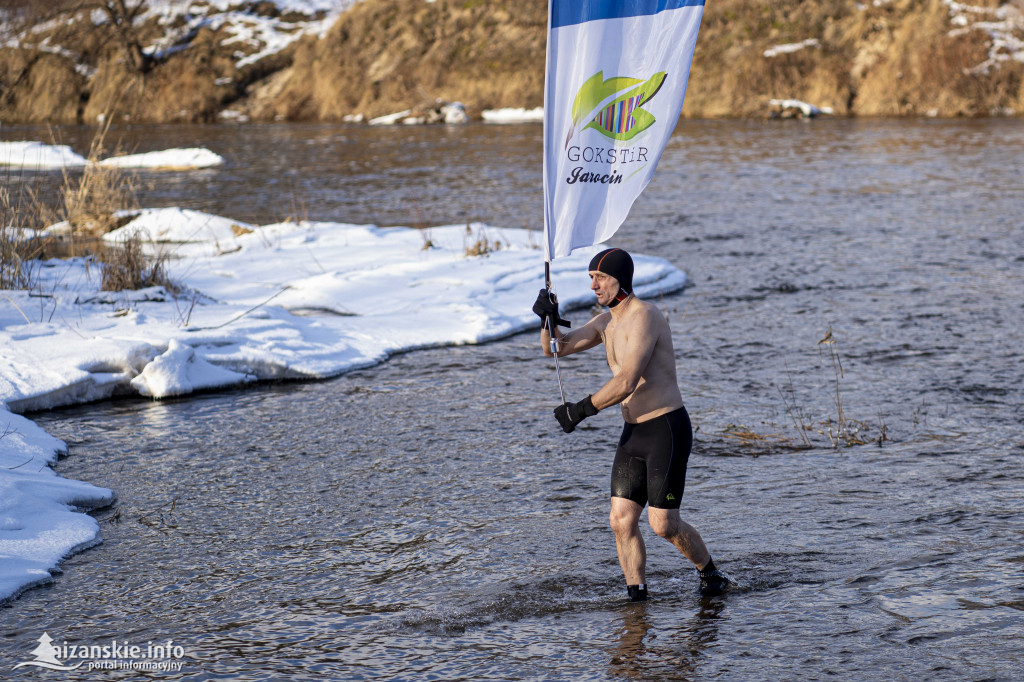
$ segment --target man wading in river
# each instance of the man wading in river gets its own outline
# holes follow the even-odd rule
[[[692,427],[676,382],[675,360],[670,330],[665,316],[652,304],[639,300],[632,292],[633,261],[622,249],[609,249],[595,255],[588,269],[597,303],[610,309],[591,319],[584,327],[563,333],[555,326],[559,357],[590,349],[603,342],[613,377],[595,393],[576,403],[565,403],[554,409],[555,416],[565,433],[571,433],[582,420],[619,403],[625,423],[612,467],[610,523],[615,535],[618,556],[632,602],[647,599],[645,577],[646,549],[637,524],[644,506],[649,504],[648,518],[653,531],[670,542],[698,568],[700,594],[706,597],[722,593],[730,584],[728,577],[717,569],[699,533],[679,517],[679,508],[684,487],[686,467],[692,441]],[[533,309],[545,323],[540,337],[545,355],[551,357],[548,316],[559,322],[557,302],[542,288]]]

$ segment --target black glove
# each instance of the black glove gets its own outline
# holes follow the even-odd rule
[[[542,325],[542,329],[547,326],[547,319],[550,317],[556,325],[571,327],[571,323],[560,318],[558,310],[557,296],[546,288],[542,288],[532,309],[541,319]]]
[[[576,426],[588,417],[596,415],[598,411],[592,403],[591,395],[576,403],[572,403],[566,402],[554,409],[554,414],[565,433],[570,433],[575,430]]]

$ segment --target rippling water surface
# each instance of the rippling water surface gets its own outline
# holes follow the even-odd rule
[[[278,384],[157,403],[127,400],[31,415],[71,446],[59,472],[117,490],[118,504],[98,513],[105,543],[66,561],[58,580],[4,607],[0,670],[27,659],[41,632],[74,643],[173,641],[188,651],[181,678],[300,679],[1022,679],[1024,672],[1024,551],[1021,546],[1024,264],[1024,122],[994,121],[684,122],[615,244],[668,258],[689,274],[692,287],[659,300],[673,327],[682,390],[697,431],[682,511],[741,587],[723,598],[699,599],[693,568],[647,529],[651,602],[628,605],[607,524],[607,478],[621,420],[609,410],[565,437],[550,416],[558,390],[533,332],[483,346],[417,351],[329,382]],[[438,224],[480,219],[495,225],[540,227],[539,126],[379,129],[283,125],[137,128],[119,133],[133,150],[203,144],[229,157],[225,168],[193,174],[141,176],[144,206],[182,205],[261,223],[291,215],[377,224]],[[568,392],[582,398],[608,377],[600,352],[563,362]],[[66,127],[56,132],[78,150],[88,131]],[[4,137],[42,139],[38,130],[4,128]],[[52,176],[31,176],[44,191]]]

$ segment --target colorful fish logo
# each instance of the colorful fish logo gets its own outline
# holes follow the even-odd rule
[[[641,107],[652,99],[661,88],[667,76],[666,72],[658,72],[646,80],[629,77],[616,77],[605,80],[601,70],[583,83],[576,96],[572,108],[572,123],[566,141],[566,149],[575,134],[584,129],[591,128],[612,139],[620,141],[630,140],[653,125],[656,119],[653,115]]]

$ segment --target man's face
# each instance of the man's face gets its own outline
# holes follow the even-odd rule
[[[591,278],[591,289],[596,294],[598,305],[607,306],[613,301],[619,290],[619,284],[617,279],[605,273],[597,271],[590,271],[589,274]]]

